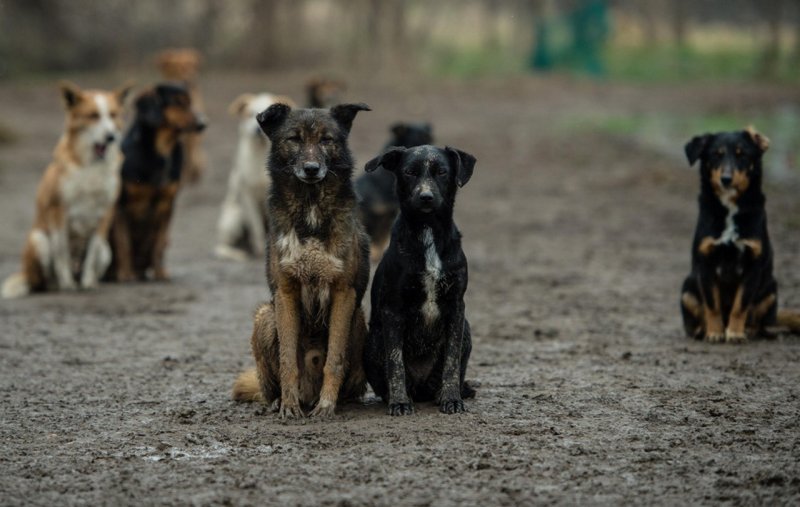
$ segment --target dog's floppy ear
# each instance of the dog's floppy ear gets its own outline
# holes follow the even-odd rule
[[[444,147],[450,159],[451,163],[456,170],[457,185],[462,188],[468,182],[472,175],[476,162],[476,158],[470,154],[452,147]]]
[[[349,133],[352,125],[353,120],[359,111],[371,111],[370,107],[366,104],[362,103],[356,103],[354,104],[342,104],[334,106],[330,110],[330,114],[343,129],[347,133]]]
[[[762,153],[766,152],[770,144],[770,140],[765,136],[756,131],[752,125],[746,128],[744,132],[745,132],[759,149]]]
[[[686,156],[691,166],[693,166],[700,157],[707,146],[712,137],[712,134],[704,134],[702,135],[693,137],[685,146],[684,148]]]
[[[402,136],[406,133],[408,128],[406,124],[402,123],[396,123],[391,126],[390,131],[398,138]]]
[[[135,107],[137,119],[147,125],[155,128],[163,123],[163,115],[162,110],[163,102],[157,88],[142,93],[137,99],[135,103]]]
[[[66,109],[70,109],[80,102],[82,94],[82,90],[74,83],[67,81],[60,81],[59,86]]]
[[[235,99],[231,103],[228,108],[229,113],[234,116],[241,116],[244,112],[248,104],[256,95],[249,93],[245,93],[240,95]]]
[[[284,123],[291,110],[290,106],[282,103],[277,103],[270,106],[256,116],[257,122],[264,133],[271,139],[276,130]]]
[[[392,172],[396,171],[401,160],[403,154],[407,149],[403,147],[392,147],[383,154],[373,159],[366,163],[365,168],[365,172],[373,172],[379,167],[383,167],[384,169]]]

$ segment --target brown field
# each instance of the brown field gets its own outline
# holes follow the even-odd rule
[[[375,111],[358,115],[351,138],[359,169],[385,142],[387,124],[400,119],[430,119],[439,140],[477,155],[475,177],[461,192],[456,211],[472,273],[466,308],[475,343],[468,376],[481,385],[465,416],[445,416],[426,404],[411,418],[389,418],[376,401],[342,407],[334,421],[281,422],[261,406],[233,404],[228,393],[236,374],[253,363],[248,349],[252,310],[267,297],[263,262],[228,263],[212,258],[216,223],[237,134],[225,107],[239,92],[266,90],[292,95],[301,101],[302,74],[283,75],[211,75],[202,83],[211,124],[205,137],[211,167],[204,182],[180,195],[167,262],[174,279],[169,284],[106,285],[91,293],[45,295],[0,304],[0,504],[512,505],[538,503],[583,504],[800,504],[800,339],[788,335],[738,346],[710,345],[683,337],[678,309],[678,290],[689,266],[689,246],[696,216],[696,173],[686,168],[679,143],[672,154],[650,151],[627,137],[562,125],[558,119],[606,110],[617,114],[754,111],[780,103],[800,104],[798,88],[745,85],[648,87],[520,78],[508,81],[405,83],[362,76],[352,79],[347,98],[369,103]],[[0,147],[0,275],[16,271],[23,237],[32,220],[34,188],[63,124],[59,100],[52,82],[0,84],[0,121],[14,130],[18,142]],[[797,185],[768,187],[770,223],[783,306],[800,307],[800,204]],[[112,85],[120,81],[107,76],[77,76],[79,85]]]

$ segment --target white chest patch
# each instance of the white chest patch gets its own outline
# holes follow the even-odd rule
[[[727,208],[728,212],[725,224],[725,228],[717,242],[719,244],[732,243],[739,239],[738,231],[736,226],[735,219],[734,219],[738,211],[738,208],[732,198],[732,195],[724,195],[720,197],[720,202]]]
[[[67,213],[67,224],[71,235],[88,240],[117,197],[119,185],[119,159],[115,154],[109,153],[106,159],[98,161],[84,167],[73,167],[69,169],[69,173],[62,179],[60,191]]]
[[[315,238],[309,238],[304,241],[299,239],[294,230],[290,230],[288,233],[279,235],[276,242],[278,248],[280,269],[304,283],[311,283],[317,285],[329,284],[343,272],[344,265],[343,261],[327,250],[324,244]]]
[[[431,326],[439,318],[440,312],[436,301],[437,291],[437,286],[442,276],[442,267],[441,260],[436,250],[432,230],[426,226],[420,236],[420,238],[425,248],[425,270],[422,276],[422,283],[426,298],[421,309],[426,325]]]

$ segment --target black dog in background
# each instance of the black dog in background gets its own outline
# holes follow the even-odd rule
[[[413,401],[437,401],[442,412],[449,414],[466,411],[462,399],[474,396],[475,392],[464,380],[471,349],[471,332],[465,313],[464,297],[468,280],[467,261],[461,247],[461,235],[452,218],[457,189],[469,181],[475,165],[475,157],[456,149],[421,146],[412,149],[394,148],[367,163],[366,171],[372,174],[379,166],[395,175],[401,212],[393,227],[390,244],[375,273],[371,293],[372,312],[364,356],[364,366],[368,381],[377,395],[387,402],[389,415],[405,415],[413,412]]]
[[[370,259],[373,263],[377,263],[380,259],[388,244],[392,226],[398,212],[399,204],[395,190],[395,175],[388,171],[378,171],[361,175],[355,182],[355,186],[358,197],[360,215],[366,231],[370,237],[371,249]],[[433,143],[432,128],[429,123],[396,123],[390,129],[392,137],[383,150],[384,152],[393,146],[409,148]]]
[[[773,275],[773,252],[768,233],[765,199],[762,189],[762,156],[769,146],[769,139],[749,128],[743,131],[701,135],[693,138],[684,148],[690,164],[700,161],[701,188],[699,200],[700,211],[692,247],[692,271],[683,284],[681,302],[683,321],[687,335],[710,342],[742,342],[762,332],[764,327],[779,324],[795,327],[799,318],[787,312],[777,312],[777,283]]]

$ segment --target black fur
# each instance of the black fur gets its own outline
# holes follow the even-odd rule
[[[393,148],[383,155],[367,163],[366,169],[369,173],[380,167],[395,174],[401,213],[394,225],[390,244],[376,271],[371,292],[372,312],[364,359],[365,374],[375,393],[387,402],[390,415],[403,415],[413,412],[412,401],[435,400],[444,413],[464,412],[463,398],[474,396],[474,391],[464,381],[471,345],[470,326],[465,316],[464,297],[468,280],[467,260],[461,247],[461,235],[452,218],[457,188],[467,183],[474,167],[475,158],[459,150],[429,146],[410,148]],[[426,319],[424,308],[429,296],[425,289],[433,287],[433,302],[439,317]]]
[[[376,249],[384,247],[399,209],[399,204],[395,188],[395,175],[389,171],[373,171],[362,175],[357,179],[355,185],[361,218],[370,239]],[[384,148],[384,152],[393,147],[411,147],[433,144],[432,128],[429,123],[396,123],[390,129],[392,136]]]
[[[690,164],[700,161],[701,189],[699,199],[699,214],[692,246],[692,271],[683,283],[681,308],[686,335],[720,342],[722,336],[710,336],[703,315],[698,316],[683,301],[687,294],[704,305],[713,306],[713,293],[718,290],[726,340],[730,341],[728,326],[736,294],[741,286],[743,306],[749,310],[747,325],[749,334],[756,334],[776,322],[777,296],[777,283],[773,276],[773,253],[768,234],[764,195],[762,191],[762,156],[768,144],[767,139],[751,130],[734,132],[696,136],[685,145],[685,153]],[[732,217],[735,230],[735,237],[722,236],[730,224],[731,211],[723,202],[733,202],[736,208]],[[746,182],[746,190],[737,193],[733,201],[726,201],[724,195],[738,183]],[[775,301],[757,316],[753,309],[773,295]],[[743,240],[756,240],[760,245],[760,252],[745,244]],[[712,246],[703,249],[704,240]]]

